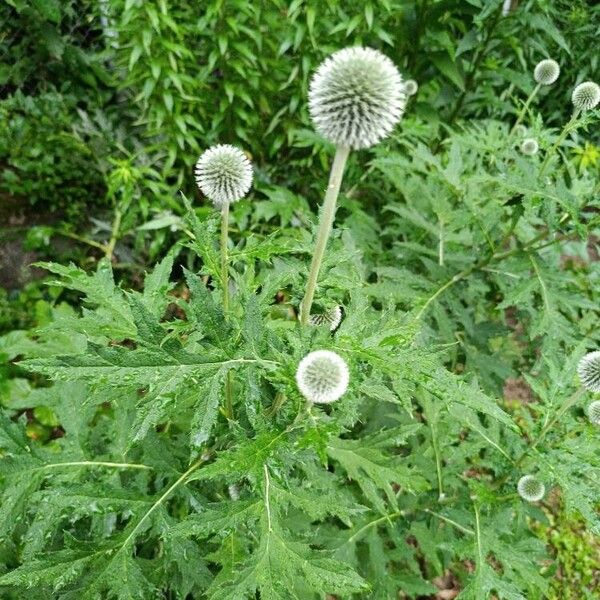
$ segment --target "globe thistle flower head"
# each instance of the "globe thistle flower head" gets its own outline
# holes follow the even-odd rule
[[[388,136],[402,116],[406,102],[406,94],[401,75],[391,60],[377,50],[360,47],[350,47],[334,53],[319,66],[310,84],[309,95],[309,112],[316,129],[325,139],[337,145],[358,149],[370,147]]]
[[[600,390],[600,351],[595,351],[587,354],[580,360],[577,368],[577,372],[583,387],[589,391],[598,393]]]
[[[533,138],[525,138],[522,142],[520,148],[522,153],[530,156],[534,155],[538,152],[539,146],[537,140]]]
[[[557,80],[560,74],[560,66],[554,59],[544,59],[537,64],[534,70],[534,78],[537,83],[544,85],[551,85]]]
[[[517,489],[520,496],[525,500],[529,502],[536,502],[542,499],[545,493],[545,488],[544,484],[532,475],[524,475],[519,481],[517,485]]]
[[[195,179],[200,190],[218,207],[238,201],[248,193],[252,183],[252,167],[250,162],[241,150],[231,145],[222,144],[211,147],[201,155],[195,166]]]
[[[346,391],[349,381],[349,371],[346,363],[337,353],[327,350],[318,350],[310,353],[302,359],[297,368],[296,379],[298,389],[309,402],[318,403],[331,403],[339,399]]]
[[[571,99],[575,109],[582,111],[594,109],[600,101],[600,86],[594,82],[590,81],[584,82],[574,88]]]
[[[517,126],[516,124],[514,131],[517,136],[521,138],[523,138],[527,135],[528,131],[526,126],[522,124],[518,124]]]
[[[591,423],[595,425],[600,425],[600,401],[593,401],[588,407],[587,411],[588,417]]]
[[[326,312],[311,315],[309,319],[309,323],[314,326],[319,326],[328,325],[331,332],[333,332],[339,327],[343,315],[341,306],[337,305]]]
[[[412,80],[406,80],[404,83],[404,91],[407,96],[412,96],[416,94],[418,90],[418,83],[414,80],[410,79]]]

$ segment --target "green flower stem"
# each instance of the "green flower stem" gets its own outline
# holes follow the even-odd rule
[[[333,223],[336,210],[336,205],[346,162],[351,148],[343,146],[337,146],[323,205],[318,230],[314,253],[312,259],[305,295],[300,308],[300,320],[302,325],[308,324],[312,304],[316,288],[318,276]]]
[[[442,468],[440,454],[438,445],[437,440],[437,433],[436,429],[431,421],[429,421],[429,424],[431,432],[432,447],[434,452],[435,459],[438,484],[438,501],[442,501],[445,497],[445,494],[443,490],[443,485]]]
[[[533,100],[541,88],[541,84],[538,83],[535,87],[523,106],[519,113],[516,121],[509,133],[509,142],[512,137],[516,129],[522,122],[527,111]]]
[[[221,261],[221,284],[223,296],[223,310],[226,320],[228,316],[229,304],[229,289],[228,266],[228,236],[229,214],[229,203],[224,203],[221,213],[221,234],[220,239]]]
[[[119,208],[116,208],[111,233],[111,238],[106,246],[105,253],[106,258],[112,260],[113,253],[118,239],[123,214]]]
[[[101,467],[123,469],[138,469],[151,470],[154,468],[147,465],[135,463],[119,463],[103,461],[73,461],[69,462],[51,463],[42,466],[34,470],[41,470],[74,466],[72,467]]]
[[[220,240],[221,262],[221,283],[223,298],[223,311],[225,320],[228,320],[229,304],[229,288],[228,265],[228,238],[229,216],[229,203],[225,202],[222,208],[221,215],[221,233]],[[225,376],[225,416],[230,420],[234,420],[232,384],[232,378],[231,371],[228,370]]]
[[[580,113],[580,111],[576,110],[569,121],[564,127],[556,141],[547,153],[544,162],[543,162],[539,172],[540,179],[547,167],[550,160],[556,151],[558,147],[564,140],[569,133],[576,130],[578,125],[577,121]]]
[[[438,263],[440,266],[444,266],[444,222],[440,216],[439,221],[439,232],[438,255]]]

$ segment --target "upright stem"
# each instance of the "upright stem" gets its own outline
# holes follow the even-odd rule
[[[539,174],[540,179],[548,165],[550,160],[558,147],[564,140],[569,133],[576,128],[576,124],[580,111],[576,109],[570,120],[565,126],[558,137],[553,145],[547,153],[544,161],[540,169]]]
[[[541,84],[538,83],[535,87],[530,95],[527,99],[520,112],[519,113],[516,121],[509,133],[509,141],[519,124],[521,123],[531,103],[541,88]]]
[[[439,232],[438,255],[438,263],[440,266],[444,266],[444,221],[439,217]]]
[[[300,319],[302,325],[307,325],[309,318],[319,273],[328,240],[332,227],[336,209],[336,204],[350,147],[337,146],[323,205],[318,229],[314,252],[311,263],[305,295],[300,308]]]
[[[223,297],[223,312],[225,320],[228,320],[229,304],[229,288],[228,265],[228,238],[229,216],[229,203],[225,202],[222,208],[221,215],[221,237],[220,241],[221,249],[221,282]],[[225,414],[228,419],[232,420],[234,417],[232,395],[232,378],[231,371],[228,370],[225,376]]]
[[[121,224],[122,216],[122,212],[119,208],[115,208],[115,216],[113,222],[111,233],[111,237],[108,243],[105,248],[105,257],[112,261],[112,257],[117,241]]]
[[[228,266],[228,233],[229,211],[229,204],[227,201],[223,206],[221,213],[221,235],[220,239],[221,251],[221,282],[223,297],[223,311],[226,319],[227,319],[229,307],[229,289]]]

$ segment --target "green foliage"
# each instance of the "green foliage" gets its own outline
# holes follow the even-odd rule
[[[8,99],[0,101],[0,117],[4,125],[0,141],[0,163],[1,167],[0,192],[20,198],[41,206],[44,211],[61,209],[69,211],[75,215],[81,210],[81,204],[89,198],[102,198],[104,185],[103,178],[91,147],[86,140],[79,137],[73,130],[72,124],[76,100],[72,97],[65,96],[52,92],[33,97],[17,92]]]
[[[593,148],[595,113],[581,117],[554,151],[571,109],[566,101],[574,81],[594,76],[596,65],[590,38],[600,11],[581,2],[527,2],[504,18],[500,2],[325,2],[257,3],[209,1],[203,4],[111,0],[81,7],[81,15],[95,15],[103,27],[88,38],[70,25],[78,14],[71,2],[12,2],[1,9],[19,19],[0,47],[16,47],[19,61],[12,75],[1,69],[11,96],[2,102],[10,127],[0,137],[8,192],[45,206],[103,195],[114,215],[96,214],[89,235],[68,228],[52,230],[88,245],[91,254],[79,264],[37,263],[49,274],[47,295],[34,288],[0,300],[0,388],[0,594],[1,598],[114,599],[387,599],[433,597],[449,572],[462,600],[594,597],[597,555],[590,539],[600,531],[597,484],[600,470],[598,431],[585,416],[586,397],[574,374],[579,356],[599,345],[598,185]],[[381,48],[420,85],[396,134],[376,150],[350,155],[336,223],[318,282],[315,310],[343,306],[344,319],[334,334],[325,327],[300,327],[297,316],[313,244],[313,205],[326,187],[330,149],[307,129],[305,94],[309,75],[328,51],[359,42]],[[215,141],[236,143],[249,151],[257,168],[254,195],[232,207],[230,227],[230,310],[223,311],[216,214],[175,192],[188,186],[197,153]],[[294,383],[297,364],[308,352],[322,348],[337,351],[350,367],[350,389],[329,406],[307,406]],[[532,86],[532,65],[547,54],[560,60],[562,78],[524,113],[524,121],[541,152],[526,158],[509,126]],[[528,504],[516,494],[517,480],[532,473],[544,483],[548,494],[540,504]],[[12,91],[32,65],[40,69],[24,96]],[[121,91],[112,95],[100,65],[107,65]],[[61,79],[60,93],[45,91],[49,72]],[[37,52],[27,52],[38,33],[44,32]],[[162,260],[142,278],[140,271],[158,257]],[[36,25],[15,37],[23,22]]]

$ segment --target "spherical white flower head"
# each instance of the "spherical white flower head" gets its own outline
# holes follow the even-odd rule
[[[349,370],[344,360],[334,352],[326,350],[318,350],[310,353],[301,360],[296,373],[296,380],[298,388],[302,394],[309,402],[318,403],[331,403],[339,399],[346,391],[349,381]]]
[[[594,82],[589,81],[579,84],[574,90],[571,97],[574,107],[578,110],[584,111],[593,109],[600,101],[600,86]]]
[[[380,52],[370,48],[352,47],[338,51],[326,59],[318,68],[310,84],[309,97],[309,111],[316,129],[324,138],[335,144],[356,149],[367,148],[379,142],[389,134],[402,116],[406,102],[406,95],[401,75],[391,60]]]
[[[528,155],[534,155],[538,152],[539,146],[537,140],[533,138],[527,138],[522,141],[520,148],[523,154]]]
[[[418,85],[416,81],[411,79],[412,80],[406,80],[404,83],[404,90],[407,96],[412,96],[416,94],[418,90]]]
[[[195,171],[195,176],[198,187],[215,205],[219,207],[225,204],[236,202],[245,196],[251,187],[252,179],[252,167],[250,162],[241,150],[231,145],[224,144],[211,147],[202,154],[196,164]]]
[[[339,326],[341,322],[343,314],[342,313],[342,309],[338,304],[330,310],[324,313],[310,315],[309,323],[314,326],[330,325],[329,326],[330,331],[335,331]]]
[[[526,136],[528,132],[527,127],[522,124],[518,124],[514,129],[515,133],[518,137],[522,137],[522,138]]]
[[[537,64],[534,70],[534,78],[536,82],[545,85],[551,85],[558,79],[560,72],[560,66],[554,59],[544,59]]]
[[[590,421],[592,423],[595,425],[600,425],[600,401],[593,401],[588,407],[587,413]]]
[[[594,392],[600,392],[600,351],[595,351],[585,355],[580,361],[577,368],[577,372],[583,387],[589,391]]]
[[[542,499],[545,493],[545,485],[532,475],[525,475],[518,481],[517,489],[520,496],[525,500],[529,502],[536,502]]]

